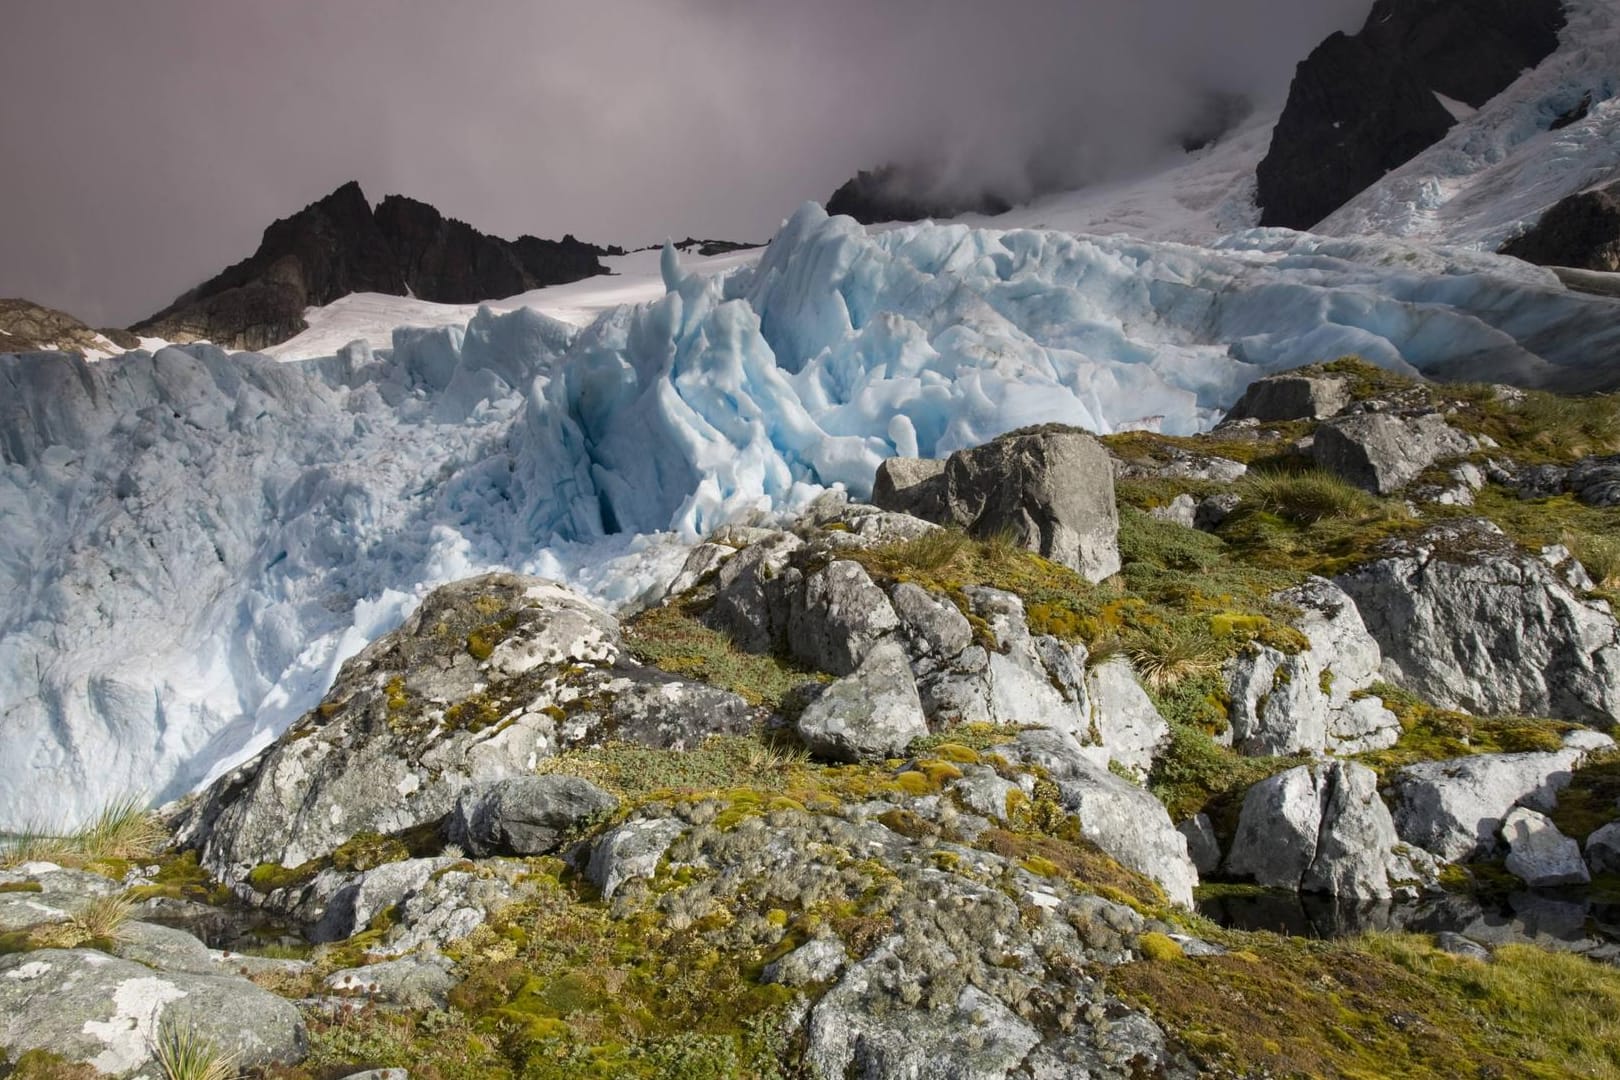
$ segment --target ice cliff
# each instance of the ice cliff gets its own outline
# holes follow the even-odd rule
[[[610,311],[581,331],[529,310],[479,314],[463,329],[399,329],[386,351],[355,344],[334,357],[284,363],[199,345],[90,363],[51,353],[0,357],[0,829],[80,817],[111,795],[137,791],[170,798],[267,741],[322,695],[343,659],[398,622],[432,586],[496,566],[566,579],[609,602],[630,601],[673,575],[687,542],[743,514],[791,511],[833,484],[865,496],[878,461],[893,454],[939,456],[1026,424],[1060,420],[1103,432],[1140,424],[1184,434],[1209,426],[1252,379],[1274,370],[1352,352],[1394,369],[1567,387],[1614,386],[1620,378],[1590,359],[1618,352],[1613,302],[1564,292],[1549,273],[1495,256],[1386,241],[1335,240],[1278,230],[1239,233],[1209,249],[1123,238],[921,225],[875,234],[809,204],[788,221],[758,264],[709,279],[683,273],[667,251],[661,300]]]

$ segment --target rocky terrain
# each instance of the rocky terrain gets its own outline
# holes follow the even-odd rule
[[[1029,428],[937,461],[890,459],[866,505],[828,494],[795,520],[727,525],[696,547],[660,602],[616,617],[555,582],[497,572],[438,588],[405,624],[346,662],[323,702],[259,755],[159,817],[115,806],[79,835],[13,837],[0,869],[0,1056],[13,1076],[175,1075],[166,1062],[185,1041],[258,1076],[323,1077],[397,1066],[422,1076],[1189,1077],[1207,1075],[1620,1075],[1620,950],[1601,928],[1545,941],[1492,920],[1494,897],[1568,903],[1572,889],[1611,890],[1620,861],[1620,630],[1611,607],[1620,578],[1620,419],[1610,398],[1572,399],[1502,387],[1417,384],[1349,359],[1256,382],[1213,434],[1190,438]],[[1226,928],[1198,913],[1242,897],[1316,897],[1386,932],[1319,941]],[[1432,936],[1413,912],[1445,910],[1449,929]]]
[[[1457,108],[1478,108],[1555,50],[1565,18],[1560,0],[1512,3],[1501,0],[1446,0],[1416,3],[1399,0],[1378,0],[1358,34],[1331,34],[1299,65],[1268,153],[1257,169],[1256,201],[1261,209],[1261,224],[1309,229],[1357,193],[1444,136],[1457,121]]]
[[[88,353],[121,351],[138,347],[139,339],[128,331],[116,329],[93,329],[69,314],[22,299],[0,299],[0,351],[9,352],[59,351],[84,355]]]
[[[918,166],[887,165],[871,170],[863,170],[840,186],[826,202],[828,213],[848,215],[865,224],[893,221],[916,221],[934,218],[952,218],[964,213],[998,214],[1010,209],[1010,203],[992,192],[969,197],[945,190],[929,168]]]
[[[560,242],[522,235],[515,242],[489,236],[414,199],[390,194],[374,210],[357,183],[351,181],[295,214],[270,224],[254,254],[179,297],[172,305],[132,326],[133,332],[181,343],[205,339],[228,348],[259,349],[284,341],[304,329],[303,309],[326,304],[352,292],[374,292],[448,303],[471,303],[606,273],[598,257],[623,251],[586,244],[566,235]]]

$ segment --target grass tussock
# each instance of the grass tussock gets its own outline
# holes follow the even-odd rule
[[[153,1048],[153,1056],[165,1080],[231,1080],[238,1075],[235,1056],[224,1053],[192,1025],[165,1017],[159,1024]]]
[[[156,855],[168,841],[168,835],[154,815],[147,811],[145,800],[132,796],[113,801],[96,813],[88,823],[78,830],[58,830],[40,826],[30,826],[0,842],[0,868],[35,861],[51,862],[78,867],[96,863],[145,859]]]
[[[26,930],[20,943],[26,949],[51,948],[69,949],[92,943],[107,943],[116,940],[122,932],[132,913],[134,900],[127,895],[118,894],[93,898],[67,921],[41,924]]]
[[[1323,521],[1346,519],[1361,519],[1379,513],[1383,507],[1378,499],[1333,473],[1315,468],[1297,472],[1274,470],[1251,472],[1236,485],[1238,493],[1255,507],[1297,525],[1313,525]]]

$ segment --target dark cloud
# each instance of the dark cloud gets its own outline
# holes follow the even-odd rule
[[[856,169],[894,159],[933,160],[964,184],[1027,185],[1031,166],[1078,179],[1126,170],[1160,148],[1213,90],[1281,100],[1294,64],[1327,32],[1359,23],[1371,0],[1075,0],[619,0],[597,4],[497,0],[451,5],[421,0],[13,0],[0,41],[0,134],[9,153],[0,188],[0,295],[24,295],[100,323],[128,323],[255,247],[262,226],[355,177],[373,199],[402,191],[499,235],[571,233],[601,242],[646,243],[672,233],[764,239],[801,200],[825,197]]]

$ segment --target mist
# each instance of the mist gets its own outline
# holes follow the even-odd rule
[[[499,0],[452,6],[415,0],[278,0],[273,5],[197,0],[20,0],[0,41],[0,131],[10,152],[0,197],[0,296],[24,296],[101,325],[128,325],[254,249],[264,226],[355,178],[374,202],[394,191],[427,201],[489,233],[562,236],[634,246],[687,235],[764,241],[804,199],[822,200],[858,170],[889,162],[929,162],[945,184],[1014,194],[1128,174],[1169,151],[1215,93],[1280,104],[1295,64],[1327,33],[1360,25],[1371,0],[1230,0],[1217,6],[1201,0],[1015,0],[993,5],[965,0],[630,0],[590,5]]]

